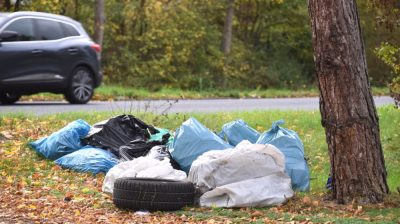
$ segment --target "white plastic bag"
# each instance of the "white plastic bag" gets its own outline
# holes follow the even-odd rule
[[[188,180],[195,184],[196,192],[201,195],[200,202],[200,206],[209,206],[215,204],[219,207],[236,207],[257,206],[261,207],[268,206],[277,205],[284,202],[285,198],[289,198],[293,196],[290,177],[284,173],[285,167],[285,157],[277,148],[271,145],[263,145],[251,144],[248,140],[244,140],[233,149],[213,151],[206,152],[195,161],[193,163],[189,175]]]
[[[131,161],[123,162],[115,166],[109,170],[105,178],[102,188],[103,192],[113,193],[113,188],[115,180],[122,177],[144,177],[151,178],[168,179],[182,181],[186,181],[187,179],[185,172],[173,169],[168,158],[161,161],[152,158],[146,157],[140,157]]]

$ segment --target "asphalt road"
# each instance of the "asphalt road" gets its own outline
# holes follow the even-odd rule
[[[173,105],[169,111],[169,113],[181,112],[206,112],[225,111],[250,110],[254,110],[258,109],[263,110],[273,109],[290,110],[308,110],[319,109],[319,98],[275,98],[273,99],[219,99],[197,100],[181,100]],[[22,111],[34,113],[37,115],[42,115],[47,113],[52,114],[59,112],[78,111],[110,111],[123,110],[127,112],[137,110],[145,111],[144,110],[160,113],[164,111],[173,101],[168,102],[164,100],[157,101],[129,101],[107,102],[90,102],[84,105],[73,105],[66,102],[56,101],[45,101],[23,102],[18,102],[13,105],[0,105],[0,114],[5,112]],[[383,96],[379,97],[374,97],[376,106],[382,106],[390,103],[394,104],[394,100],[388,96]]]

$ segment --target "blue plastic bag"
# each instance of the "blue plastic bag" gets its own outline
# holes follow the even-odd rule
[[[213,133],[219,137],[220,138],[222,139],[220,140],[226,141],[226,140],[225,136],[223,132],[219,132],[213,131],[211,132]]]
[[[102,173],[106,174],[111,168],[119,163],[115,161],[110,158],[119,159],[114,154],[108,151],[90,146],[86,146],[81,149],[70,154],[64,156],[56,160],[55,163],[59,165],[64,169],[71,169],[77,172],[99,174],[97,173]]]
[[[179,163],[181,169],[187,173],[189,173],[192,163],[201,155],[206,152],[213,150],[222,150],[234,147],[230,145],[209,130],[193,117],[191,117],[180,126],[175,133],[174,139],[170,146],[170,152],[174,160]]]
[[[328,179],[326,185],[325,186],[327,190],[332,191],[333,191],[332,181],[331,177],[331,173],[329,173]]]
[[[279,149],[285,156],[285,172],[291,177],[292,183],[292,189],[299,191],[305,191],[309,190],[310,186],[310,175],[308,166],[305,155],[303,146],[301,141],[298,135],[292,130],[279,127],[279,125],[285,124],[284,119],[273,123],[270,130],[262,134],[256,143],[257,144],[269,144],[273,145]]]
[[[33,149],[46,158],[51,160],[55,160],[65,155],[69,154],[78,150],[83,147],[79,137],[85,136],[90,129],[90,125],[82,120],[77,120],[72,122],[65,127],[45,138],[43,138],[31,143],[29,143]]]
[[[235,120],[231,122],[224,125],[223,124],[222,130],[226,137],[230,145],[235,146],[244,140],[247,140],[252,143],[256,143],[259,138],[261,134],[252,128],[244,121],[240,119],[233,119]]]

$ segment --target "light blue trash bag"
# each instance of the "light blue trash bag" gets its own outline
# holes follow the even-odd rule
[[[114,154],[108,151],[90,146],[86,146],[81,149],[70,154],[64,156],[56,160],[55,163],[59,165],[64,169],[71,169],[77,172],[99,174],[97,173],[102,173],[106,174],[111,168],[118,164],[114,159],[119,159]]]
[[[82,120],[77,120],[72,122],[63,128],[58,131],[53,133],[49,137],[43,138],[31,143],[29,143],[33,149],[46,158],[51,160],[55,160],[63,156],[76,151],[82,148],[83,146],[81,143],[80,138],[86,135],[90,129],[90,125]]]
[[[291,177],[293,190],[301,191],[305,191],[309,190],[310,186],[310,174],[304,151],[303,145],[298,135],[294,131],[280,127],[278,126],[286,123],[282,119],[276,122],[273,122],[271,129],[262,134],[256,143],[257,144],[269,144],[273,145],[279,149],[285,156],[285,172]]]
[[[222,130],[226,137],[230,145],[235,146],[244,140],[247,140],[252,143],[256,143],[259,138],[261,134],[249,126],[244,120],[240,119],[233,119],[235,120],[231,122],[224,125],[223,124]]]
[[[213,133],[193,117],[191,117],[181,125],[182,126],[177,129],[174,136],[174,139],[170,146],[170,152],[174,160],[179,163],[181,169],[187,173],[189,173],[192,163],[201,155],[206,152],[213,150],[222,150],[230,148],[234,148],[219,137]]]

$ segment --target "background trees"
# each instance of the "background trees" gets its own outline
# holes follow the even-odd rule
[[[226,57],[222,51],[223,34],[227,0],[108,0],[103,2],[107,20],[104,26],[104,35],[102,51],[102,62],[106,81],[131,86],[135,85],[153,89],[168,88],[176,88],[200,90],[213,89],[222,89],[226,77],[226,89],[287,88],[306,88],[315,82],[311,35],[307,5],[307,0],[235,0],[231,44],[229,58],[228,72],[224,74],[225,61]],[[88,32],[94,38],[96,24],[94,3],[99,1],[87,0],[36,0],[20,2],[19,10],[40,11],[65,15],[80,21]],[[373,85],[385,85],[389,78],[383,75],[389,68],[372,53],[386,37],[400,38],[386,30],[375,30],[375,20],[365,2],[360,0],[360,17],[366,43],[367,58]],[[14,11],[14,5],[9,5],[5,10]]]

